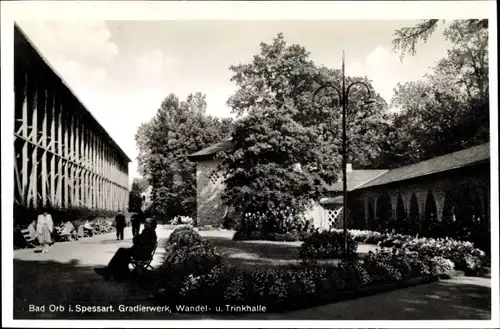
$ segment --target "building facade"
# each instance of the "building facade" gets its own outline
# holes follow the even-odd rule
[[[14,39],[14,83],[15,105],[14,144],[14,202],[20,205],[33,208],[51,206],[63,208],[78,207],[118,211],[127,210],[129,190],[128,166],[130,159],[78,99],[65,83],[43,58],[19,27],[15,24]]]
[[[474,218],[480,225],[481,230],[487,233],[490,227],[490,147],[488,143],[410,165],[390,170],[356,170],[349,166],[347,172],[348,204],[347,215],[349,228],[364,229],[377,229],[382,222],[392,223],[412,220],[420,224],[420,228],[430,221],[466,223]],[[197,162],[197,222],[200,226],[205,225],[220,226],[228,212],[228,207],[220,200],[224,189],[222,174],[216,171],[219,160],[215,158],[216,153],[222,151],[232,151],[230,139],[209,147],[189,156],[191,160]],[[342,179],[336,183],[327,187],[328,193],[320,200],[314,200],[305,215],[314,227],[325,229],[333,227],[342,228],[343,208]]]

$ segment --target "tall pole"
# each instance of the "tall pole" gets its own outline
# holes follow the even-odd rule
[[[348,96],[351,88],[355,85],[360,85],[366,89],[367,97],[364,101],[365,105],[376,102],[370,98],[370,86],[362,81],[354,81],[348,86],[346,86],[345,66],[345,53],[343,49],[342,54],[342,84],[340,89],[335,83],[328,83],[321,86],[315,90],[312,97],[312,101],[315,102],[316,98],[319,94],[319,93],[325,89],[332,89],[336,92],[340,99],[342,108],[342,163],[343,185],[343,207],[342,211],[343,215],[344,250],[344,254],[346,254],[348,245],[347,216],[347,137],[347,121],[346,114],[347,116]],[[332,109],[336,107],[332,99]]]
[[[345,66],[345,53],[343,49],[342,54],[342,118],[342,147],[343,167],[342,165],[343,173],[343,211],[342,209],[343,217],[343,222],[344,244],[344,255],[348,254],[347,253],[348,240],[347,223],[347,146],[346,107],[347,100],[346,89]]]

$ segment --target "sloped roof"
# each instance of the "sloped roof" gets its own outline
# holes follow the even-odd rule
[[[41,65],[43,69],[49,71],[53,79],[60,83],[61,89],[68,93],[71,97],[79,106],[79,108],[99,132],[103,134],[103,139],[108,142],[119,154],[123,158],[129,162],[133,161],[132,160],[110,135],[104,127],[99,122],[95,117],[76,95],[69,85],[51,64],[16,22],[14,24],[14,38],[16,43],[15,48],[15,55],[18,59],[23,58],[25,62],[31,65]]]
[[[343,195],[339,195],[332,198],[325,198],[321,199],[319,203],[322,205],[329,205],[333,204],[335,205],[339,205],[343,204]]]
[[[357,170],[355,169],[347,173],[347,190],[350,191],[357,189],[360,186],[374,179],[387,172],[388,170],[384,169],[380,169],[372,170],[365,169]],[[343,178],[341,173],[337,182],[327,187],[328,191],[343,191]]]
[[[219,152],[224,151],[228,151],[233,149],[233,143],[231,142],[231,138],[225,140],[218,143],[214,144],[195,153],[188,155],[188,157],[194,160],[197,158],[205,157],[207,156],[214,155]]]
[[[368,187],[377,186],[414,178],[433,174],[450,170],[464,167],[489,160],[490,156],[490,143],[486,143],[480,145],[420,162],[390,170],[358,187],[357,189],[363,189]]]

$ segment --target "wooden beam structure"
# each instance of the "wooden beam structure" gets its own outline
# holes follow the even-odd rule
[[[125,211],[128,204],[128,166],[130,159],[78,99],[64,82],[45,61],[23,32],[16,25],[14,43],[15,100],[14,152],[15,202],[24,206],[34,208],[51,206],[64,208],[77,207],[117,211]]]

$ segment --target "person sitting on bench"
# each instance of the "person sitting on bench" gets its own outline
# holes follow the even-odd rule
[[[34,240],[38,237],[37,228],[37,220],[33,220],[29,226],[28,227],[29,237],[30,241]]]
[[[71,221],[69,220],[67,220],[63,226],[60,232],[60,236],[64,239],[70,240],[74,239],[76,240],[78,239],[78,235],[75,227]]]
[[[155,231],[156,227],[154,220],[150,218],[145,220],[143,232],[133,238],[133,246],[130,248],[119,248],[106,267],[94,268],[95,272],[107,279],[112,278],[118,280],[125,280],[130,273],[129,264],[132,258],[140,260],[150,258],[153,249],[157,242],[157,236]]]
[[[92,237],[94,234],[94,229],[89,220],[86,220],[84,224],[83,225],[84,233],[88,236]]]

